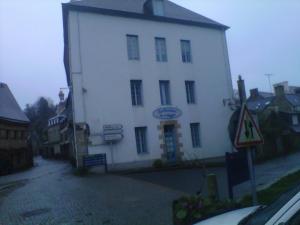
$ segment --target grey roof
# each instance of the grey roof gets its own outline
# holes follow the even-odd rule
[[[274,94],[270,92],[265,92],[259,91],[259,93],[262,97],[266,98],[274,96]]]
[[[25,114],[21,109],[7,85],[3,83],[0,83],[0,119],[14,122],[25,123],[29,123],[29,120]]]
[[[247,101],[247,106],[249,110],[257,112],[263,111],[267,106],[271,104],[271,103],[275,97],[269,97],[265,98],[252,101]]]
[[[144,4],[147,0],[83,0],[79,1],[73,1],[64,5],[72,6],[76,6],[89,7],[93,8],[111,10],[115,11],[131,13],[143,15],[145,14],[143,10],[144,8]],[[180,20],[200,23],[204,25],[209,25],[225,29],[229,28],[222,24],[212,20],[208,18],[180,6],[170,1],[165,0],[165,16],[162,17]]]
[[[294,106],[300,106],[300,95],[298,94],[289,94],[285,95],[285,96],[289,103],[293,105]]]

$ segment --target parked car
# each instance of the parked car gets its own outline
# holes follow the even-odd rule
[[[237,210],[226,213],[206,220],[195,224],[196,225],[251,225],[300,225],[300,186],[299,186],[281,196],[281,197],[272,204],[266,207],[264,206],[256,206]]]

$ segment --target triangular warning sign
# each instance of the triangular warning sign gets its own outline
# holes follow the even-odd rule
[[[238,148],[248,147],[253,146],[264,143],[263,137],[254,119],[247,108],[246,104],[244,104],[241,111],[239,123],[237,132],[235,140],[235,147]]]

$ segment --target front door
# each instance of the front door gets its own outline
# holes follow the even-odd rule
[[[176,133],[175,126],[173,125],[168,125],[164,126],[164,142],[167,155],[167,160],[173,162],[171,161],[176,161],[176,147],[177,149],[176,142]]]

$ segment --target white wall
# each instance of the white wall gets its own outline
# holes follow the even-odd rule
[[[202,158],[224,156],[224,152],[232,150],[228,135],[227,127],[231,111],[223,105],[223,99],[231,98],[233,94],[225,35],[224,31],[193,26],[187,26],[175,24],[108,16],[98,14],[70,12],[69,19],[71,70],[74,95],[75,122],[87,122],[90,126],[92,135],[101,133],[103,124],[113,124],[118,123],[123,124],[125,137],[121,142],[114,147],[114,161],[120,163],[156,159],[161,157],[161,153],[157,127],[160,121],[153,118],[152,112],[160,106],[159,80],[170,80],[172,103],[183,111],[183,115],[178,120],[182,127],[181,131],[183,135],[182,140],[186,158],[196,154]],[[148,146],[150,153],[146,155],[138,155],[136,149],[134,131],[135,126],[148,126]],[[133,107],[131,102],[130,79],[143,79],[144,107]],[[140,61],[129,61],[127,55],[126,34],[139,35],[140,53]],[[168,63],[156,63],[154,37],[165,37],[167,41]],[[202,149],[192,149],[190,129],[189,124],[193,122],[201,123]],[[180,39],[191,40],[193,64],[188,64],[181,63]],[[197,105],[187,105],[184,80],[195,80]],[[103,145],[89,147],[89,154],[105,152],[110,156],[109,146]],[[96,136],[92,138],[95,144],[101,144],[101,136]],[[81,90],[87,89],[86,94]]]

